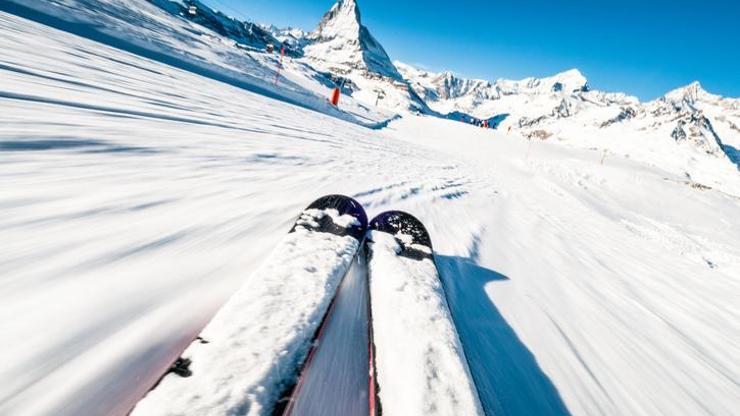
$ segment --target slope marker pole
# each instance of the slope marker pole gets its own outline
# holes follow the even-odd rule
[[[284,44],[281,48],[279,62],[278,62],[276,74],[274,83],[277,87],[278,83],[280,74],[280,69],[282,68],[283,62],[283,58],[285,54],[285,47]]]

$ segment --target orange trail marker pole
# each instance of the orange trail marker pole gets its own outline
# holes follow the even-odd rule
[[[332,96],[330,101],[332,105],[337,106],[339,102],[340,94],[340,89],[337,87],[336,89],[335,87],[332,93]]]

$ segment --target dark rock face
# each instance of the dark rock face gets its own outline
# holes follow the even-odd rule
[[[184,6],[177,5],[179,9],[179,15],[195,23],[212,30],[221,35],[229,38],[235,41],[238,45],[252,47],[260,49],[265,49],[269,43],[279,49],[283,44],[265,29],[251,22],[243,22],[229,17],[218,11],[214,10],[197,0],[184,0]],[[300,50],[295,48],[291,45],[286,44],[286,55],[297,57],[301,55]]]
[[[518,122],[519,129],[520,128],[530,127],[534,126],[547,119],[547,116],[544,116],[544,115],[539,117],[532,119],[525,117],[520,118]]]
[[[690,141],[696,147],[708,154],[717,155],[726,154],[725,147],[720,138],[715,131],[710,120],[700,111],[694,111],[687,114],[685,112],[677,121],[676,126],[671,133],[671,137],[678,142]]]
[[[576,112],[573,105],[567,98],[563,98],[557,107],[553,109],[551,115],[557,118],[566,118],[571,116]]]
[[[634,108],[630,107],[622,107],[620,113],[615,117],[604,122],[600,126],[602,129],[616,123],[620,123],[627,120],[631,119],[637,116],[637,112]]]

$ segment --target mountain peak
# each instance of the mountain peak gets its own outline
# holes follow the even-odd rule
[[[555,91],[563,91],[570,92],[588,89],[588,82],[584,75],[577,69],[573,68],[541,80],[543,84]]]
[[[317,28],[312,34],[316,39],[330,39],[339,36],[349,39],[359,38],[362,26],[359,8],[355,0],[339,0],[322,18]]]
[[[554,76],[556,78],[575,80],[581,82],[585,82],[587,81],[584,75],[576,68],[573,68],[559,73]]]
[[[699,81],[694,81],[687,85],[673,90],[667,93],[664,97],[667,101],[678,102],[685,102],[692,104],[701,99],[711,97],[712,95],[705,91],[702,87]]]
[[[380,43],[372,36],[367,28],[362,25],[360,11],[356,0],[339,0],[323,17],[315,31],[310,36],[314,43],[304,49],[305,54],[319,62],[327,64],[332,69],[349,70],[356,69],[365,70],[400,81],[403,79]]]

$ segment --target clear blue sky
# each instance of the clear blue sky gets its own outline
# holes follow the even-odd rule
[[[545,76],[576,67],[585,74],[593,88],[610,91],[622,91],[650,100],[674,88],[698,79],[709,92],[740,98],[740,0],[707,0],[701,1],[669,0],[527,0],[523,1],[447,0],[359,0],[363,23],[384,46],[391,58],[437,71],[448,69],[463,76],[486,79],[508,78],[517,79],[529,76]],[[204,0],[227,14],[258,22],[312,30],[334,0]]]

